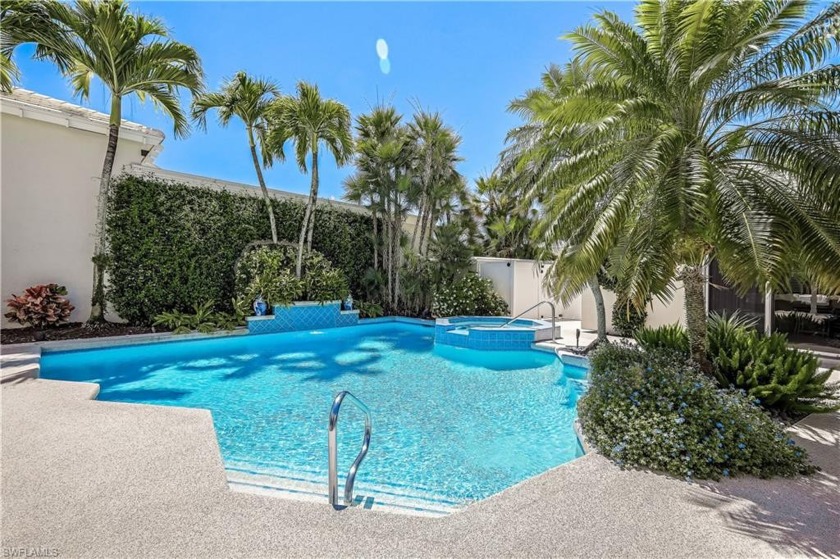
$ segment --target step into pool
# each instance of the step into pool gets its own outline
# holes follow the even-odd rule
[[[42,378],[99,383],[99,400],[210,409],[231,486],[240,490],[283,493],[327,501],[327,415],[335,393],[347,389],[367,404],[372,413],[373,433],[370,450],[358,473],[355,492],[364,507],[375,503],[422,513],[446,514],[575,458],[581,453],[573,428],[584,370],[562,365],[553,354],[536,351],[486,352],[434,344],[434,328],[393,322],[306,332],[227,337],[42,354],[41,373]],[[363,432],[363,415],[351,405],[342,410],[338,439],[339,472],[345,475],[360,446]]]

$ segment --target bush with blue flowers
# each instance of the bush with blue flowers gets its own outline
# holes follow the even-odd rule
[[[591,356],[590,389],[579,404],[579,414],[583,431],[588,440],[598,451],[623,467],[639,467],[664,472],[687,479],[714,479],[745,474],[764,478],[812,473],[816,468],[809,463],[806,452],[787,436],[781,423],[775,420],[742,390],[720,389],[713,380],[703,374],[681,353],[660,349],[643,350],[623,344],[605,344]]]

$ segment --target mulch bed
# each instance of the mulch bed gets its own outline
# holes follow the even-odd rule
[[[104,337],[151,333],[155,331],[150,327],[136,326],[114,323],[104,323],[94,328],[86,328],[82,322],[64,324],[46,330],[46,340],[50,341]],[[33,342],[36,329],[32,327],[24,328],[5,328],[0,331],[0,344],[6,344],[29,343]]]

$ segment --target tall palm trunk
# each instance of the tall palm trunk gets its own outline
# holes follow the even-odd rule
[[[607,339],[606,326],[606,308],[602,292],[596,275],[589,280],[589,286],[592,292],[595,303],[597,320],[597,342],[599,343],[608,341]]]
[[[434,224],[437,220],[437,215],[432,205],[427,209],[426,216],[426,221],[423,227],[423,234],[421,234],[421,246],[423,255],[427,255],[434,228]]]
[[[259,184],[264,198],[269,215],[271,229],[272,239],[274,243],[278,242],[276,223],[273,207],[272,200],[268,192],[264,179],[258,157],[252,128],[248,127],[247,131],[248,135],[250,149]]]
[[[708,374],[712,374],[712,367],[707,354],[707,316],[705,296],[705,284],[706,280],[702,266],[684,266],[677,274],[677,279],[683,282],[685,298],[686,328],[689,340],[689,345],[692,359],[699,365],[702,371]]]
[[[427,214],[430,212],[431,200],[427,200],[421,209],[420,213],[419,218],[421,222],[421,226],[419,242],[417,250],[418,250],[418,254],[422,255],[424,254],[423,249],[424,241],[426,234]]]
[[[396,310],[399,300],[401,257],[402,257],[401,242],[402,233],[401,228],[401,207],[399,199],[399,193],[395,192],[394,196],[395,200],[394,207],[394,218],[395,222],[394,227],[395,262],[394,267],[394,282],[393,305]]]
[[[97,204],[96,239],[93,260],[93,285],[91,303],[91,313],[87,321],[90,325],[105,322],[104,314],[106,303],[104,280],[107,256],[107,234],[106,221],[108,205],[110,194],[110,182],[118,143],[121,120],[121,97],[112,93],[108,141],[101,176]]]
[[[311,188],[304,215],[299,241],[298,256],[296,266],[296,277],[300,280],[302,273],[302,266],[304,247],[306,243],[307,248],[311,248],[311,243],[310,220],[314,220],[314,210],[317,199],[318,187],[318,156],[317,147],[313,147],[312,158]]]
[[[371,197],[372,212],[373,226],[373,242],[374,270],[378,269],[378,254],[379,252],[378,247],[379,243],[378,228],[378,214],[376,208],[374,204],[373,197]]]
[[[387,253],[387,260],[385,263],[387,278],[388,298],[389,304],[391,300],[393,292],[392,274],[393,238],[392,224],[390,204],[390,196],[386,196],[385,201],[385,210],[386,218],[385,222],[386,226],[386,236],[388,240]]]
[[[419,229],[421,219],[423,212],[423,208],[425,201],[425,196],[421,194],[418,206],[418,216],[415,221],[412,235],[411,244],[411,249],[420,251],[419,250],[416,244],[417,237]]]
[[[319,183],[318,158],[317,143],[313,146],[312,163],[313,186],[311,190],[310,197],[312,207],[308,224],[307,241],[307,250],[311,250],[314,228],[316,209],[318,197]]]

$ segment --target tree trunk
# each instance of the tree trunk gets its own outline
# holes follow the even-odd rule
[[[597,323],[597,342],[607,342],[606,323],[606,310],[603,295],[596,275],[589,280],[589,285],[592,292],[596,307]]]
[[[437,221],[438,217],[435,212],[433,207],[430,207],[427,212],[426,221],[427,219],[427,224],[425,228],[425,240],[421,238],[421,243],[423,247],[423,254],[428,255],[429,246],[434,230],[434,225]]]
[[[401,241],[402,234],[401,225],[401,206],[399,202],[399,192],[395,192],[394,215],[395,223],[394,227],[395,247],[395,252],[394,281],[395,285],[393,299],[393,305],[395,309],[397,308],[400,294],[400,273],[402,256]]]
[[[310,196],[312,201],[312,208],[308,225],[307,240],[307,250],[311,250],[318,197],[319,182],[318,159],[317,144],[313,147],[312,164],[313,185]]]
[[[422,194],[418,205],[418,216],[415,222],[413,230],[411,242],[411,246],[412,250],[418,250],[416,243],[420,222],[423,212],[424,201],[424,197]]]
[[[317,150],[315,147],[312,154],[312,170],[310,194],[308,198],[300,234],[299,241],[298,256],[296,266],[296,277],[300,280],[302,273],[302,266],[304,247],[307,241],[307,236],[309,229],[309,222],[313,217],[315,202],[317,198],[318,184]]]
[[[692,359],[698,364],[703,372],[708,374],[712,374],[712,367],[707,355],[707,317],[705,295],[705,285],[706,279],[704,275],[702,266],[684,266],[676,276],[678,280],[682,281],[684,286],[686,323],[690,349]]]
[[[118,143],[121,120],[121,97],[112,94],[108,141],[101,176],[97,204],[96,239],[93,260],[93,283],[91,303],[91,312],[87,322],[91,326],[105,321],[104,314],[107,302],[105,293],[104,280],[107,255],[107,235],[106,222],[110,190],[110,183],[116,151]]]
[[[378,246],[379,242],[378,231],[378,212],[374,206],[372,210],[373,228],[373,235],[374,267],[373,265],[374,270],[378,270]],[[373,204],[373,198],[372,200],[372,206]]]
[[[393,245],[393,240],[392,223],[390,205],[390,196],[386,196],[385,207],[386,221],[386,236],[388,240],[386,270],[387,277],[388,299],[389,304],[392,299],[393,291],[392,277]]]
[[[418,245],[417,250],[418,250],[418,254],[423,255],[423,246],[426,233],[426,221],[427,215],[430,211],[431,201],[427,200],[421,208],[421,211],[419,217],[421,224],[420,236]]]
[[[247,130],[250,149],[259,184],[265,201],[269,216],[271,229],[272,239],[274,243],[278,242],[276,223],[272,201],[266,186],[259,161],[252,129],[249,126]]]

